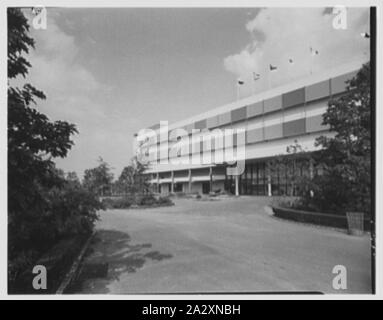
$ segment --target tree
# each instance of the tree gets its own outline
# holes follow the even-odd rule
[[[82,183],[84,187],[95,194],[99,196],[103,196],[110,193],[113,179],[113,174],[111,173],[111,169],[108,163],[107,163],[100,157],[98,161],[99,165],[94,168],[85,170],[84,175],[83,183]]]
[[[63,183],[58,176],[52,159],[56,157],[65,157],[73,144],[70,136],[77,132],[75,125],[62,121],[51,122],[46,115],[39,112],[36,108],[36,100],[46,98],[43,92],[38,90],[28,83],[21,88],[10,85],[11,80],[21,76],[25,78],[31,65],[24,56],[29,52],[30,48],[34,48],[34,40],[28,35],[29,27],[27,20],[19,8],[8,8],[7,14],[8,18],[8,218],[10,254],[16,245],[17,239],[21,240],[20,234],[29,229],[30,222],[35,221],[43,214],[46,203],[44,196],[44,188],[58,186]]]
[[[15,287],[18,277],[26,268],[30,268],[45,250],[51,247],[64,237],[87,233],[92,229],[97,218],[97,210],[102,209],[101,203],[89,192],[76,183],[73,174],[68,181],[64,172],[55,166],[54,157],[65,157],[73,144],[71,136],[77,132],[75,125],[62,121],[51,122],[48,117],[36,109],[36,99],[45,99],[45,94],[28,83],[19,88],[11,84],[12,80],[18,77],[26,77],[31,66],[24,56],[34,45],[34,41],[28,34],[29,27],[27,20],[19,8],[8,8],[8,162],[8,283],[10,291]]]
[[[290,196],[294,196],[299,195],[298,188],[305,176],[309,175],[310,169],[310,162],[312,162],[312,158],[310,153],[306,152],[298,142],[296,139],[294,143],[286,148],[287,155],[280,155],[275,157],[268,162],[268,171],[270,175],[272,182],[278,179],[284,180],[287,186],[286,195]]]
[[[66,181],[77,187],[81,187],[81,182],[79,178],[78,177],[77,173],[73,171],[69,172],[67,172],[65,176]]]
[[[117,187],[120,192],[127,194],[143,194],[148,192],[149,188],[148,176],[144,174],[147,169],[147,164],[140,161],[136,156],[131,160],[131,164],[123,169],[117,181]]]
[[[371,209],[371,122],[370,89],[370,63],[366,63],[358,72],[354,78],[348,81],[346,94],[329,101],[327,110],[323,117],[323,124],[330,126],[330,132],[334,132],[334,137],[322,136],[317,139],[316,145],[321,147],[322,151],[316,154],[317,160],[321,164],[322,174],[315,176],[308,187],[314,190],[314,196],[306,197],[306,202],[328,208],[334,212],[359,211],[370,213]]]

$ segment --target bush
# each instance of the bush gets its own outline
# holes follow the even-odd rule
[[[120,198],[104,198],[102,203],[105,208],[112,209],[125,209],[129,208],[133,205],[144,207],[154,207],[160,205],[172,205],[174,204],[169,197],[160,197],[157,199],[154,195],[150,194],[141,195],[118,197]]]
[[[58,185],[48,190],[43,189],[39,190],[43,200],[36,208],[30,208],[28,214],[22,215],[13,215],[9,222],[9,266],[8,270],[10,280],[14,279],[28,266],[32,264],[47,250],[64,238],[89,234],[93,229],[95,223],[98,218],[97,210],[103,209],[102,204],[98,201],[97,197],[83,188],[79,185],[63,180],[61,186]]]
[[[63,189],[53,189],[50,193],[51,204],[49,210],[52,215],[51,222],[55,224],[59,236],[77,235],[92,232],[95,223],[98,219],[97,210],[103,209],[103,206],[94,194],[81,187],[75,187],[69,184]]]
[[[172,205],[174,204],[172,200],[168,197],[159,197],[157,201],[158,204],[161,205]]]
[[[123,197],[121,198],[104,198],[102,202],[105,207],[105,208],[112,209],[125,209],[131,207],[131,206],[133,203],[132,199],[131,199],[127,197]]]
[[[143,194],[145,195],[140,195],[136,197],[136,199],[135,204],[139,206],[151,206],[157,203],[156,198],[151,194]]]
[[[340,215],[345,215],[349,204],[353,203],[355,195],[355,192],[349,187],[351,183],[343,181],[345,180],[342,175],[333,172],[330,174],[317,175],[312,179],[307,179],[301,182],[300,198],[296,201],[295,201],[293,206],[295,209],[335,214]],[[370,214],[370,198],[362,195],[356,197],[360,201],[358,204],[353,206],[353,211],[361,211]]]

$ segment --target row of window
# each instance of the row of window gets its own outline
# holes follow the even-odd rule
[[[347,81],[353,77],[357,71],[355,71],[327,80],[294,90],[290,92],[257,102],[253,104],[246,106],[221,114],[204,119],[188,125],[183,128],[190,134],[194,128],[200,130],[207,129],[211,129],[227,125],[273,112],[301,105],[310,102],[332,96],[337,95],[346,91]],[[159,128],[159,123],[151,127],[151,129],[155,130]],[[316,122],[319,119],[312,119],[313,121],[312,125],[317,125]],[[277,132],[279,128],[274,128]],[[273,128],[269,130],[274,131]]]
[[[286,138],[304,134],[328,130],[328,126],[322,125],[322,115],[317,115],[312,117],[304,118],[272,125],[267,127],[256,128],[245,132],[245,140],[246,144],[250,144],[273,140],[282,138]],[[170,154],[171,150],[162,155],[158,147],[157,150],[157,159],[155,156],[155,152],[149,152],[149,146],[144,152],[145,157],[146,155],[148,161],[153,161],[166,158],[185,155],[209,150],[208,147],[210,144],[210,150],[216,150],[221,149],[225,144],[225,139],[229,139],[228,144],[237,147],[237,136],[234,132],[233,136],[224,137],[217,141],[220,144],[216,145],[215,137],[211,134],[211,138],[208,143],[201,141],[194,142],[190,141],[189,145],[179,149],[176,154]]]
[[[244,173],[239,177],[239,190],[240,194],[253,195],[267,195],[270,182],[271,192],[272,195],[297,195],[297,191],[299,186],[300,177],[308,177],[315,172],[310,173],[310,162],[303,160],[295,162],[294,166],[282,166],[279,168],[270,168],[269,164],[265,162],[260,162],[248,163],[246,164]],[[225,168],[215,167],[213,174],[218,174],[215,169],[220,170],[219,173],[225,175],[224,186],[225,190],[235,193],[235,180],[233,176],[226,175]],[[201,172],[193,171],[192,175],[194,176],[199,173],[202,175],[209,175],[209,169],[200,169]],[[174,191],[177,192],[177,190],[182,191],[182,183],[174,183]],[[172,176],[170,172],[160,173],[160,178]],[[183,176],[187,177],[187,172],[182,172]],[[176,188],[176,185],[181,186],[180,188]],[[209,186],[208,190],[214,189]],[[156,174],[151,177],[155,179]],[[314,172],[317,169],[313,168]],[[170,190],[170,183],[169,185],[169,192]],[[177,170],[173,173],[176,174]],[[204,183],[210,183],[208,181]]]

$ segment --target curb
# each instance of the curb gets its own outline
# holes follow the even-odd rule
[[[66,275],[65,276],[59,287],[56,291],[55,294],[64,294],[65,291],[76,277],[81,263],[83,259],[85,253],[91,241],[96,233],[96,231],[93,231],[93,232],[89,237],[85,243],[76,259],[74,261],[70,269]]]

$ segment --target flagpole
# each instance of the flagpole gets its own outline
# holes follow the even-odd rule
[[[313,49],[310,45],[310,57],[309,70],[310,76],[312,73],[312,65],[313,59],[312,61],[313,53]]]
[[[255,73],[253,71],[252,77],[253,79],[252,84],[251,88],[252,86],[252,95],[256,94],[255,93],[255,85],[256,81],[255,77]]]
[[[291,68],[292,70],[292,66],[294,63],[295,62],[291,59],[289,59],[288,69],[289,77],[289,78],[291,82],[293,78],[292,76],[292,72]]]
[[[271,76],[271,70],[269,70],[268,73],[268,90],[270,90],[271,86],[270,88],[271,82],[271,78],[270,80]]]
[[[260,78],[260,74],[253,72],[253,82],[255,83],[252,83],[252,95],[255,95],[255,89],[256,91],[255,85],[256,87],[256,80],[257,82]]]
[[[312,75],[312,70],[313,60],[313,56],[314,55],[310,54],[310,75]]]

